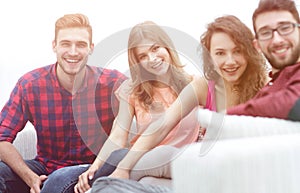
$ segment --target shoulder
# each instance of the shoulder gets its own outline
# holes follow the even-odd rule
[[[133,93],[134,86],[133,85],[132,79],[129,79],[125,80],[115,92],[115,94],[119,100],[119,102],[122,98],[125,102],[126,101],[132,105],[134,105],[135,102],[134,102],[136,99]]]
[[[285,73],[292,76],[294,75],[295,77],[295,74],[297,78],[300,79],[300,77],[298,76],[300,73],[300,62],[298,63],[297,63],[294,65],[287,67],[284,69],[282,70],[287,72]]]
[[[195,87],[204,89],[202,88],[208,88],[209,81],[203,76],[199,75],[195,75],[194,77],[193,75],[193,81],[192,79],[191,84]]]
[[[128,79],[123,82],[122,83],[119,88],[117,92],[119,94],[123,96],[129,96],[131,95],[134,88],[132,79],[128,78],[130,79]]]
[[[122,82],[127,79],[129,78],[118,70],[102,68],[102,67],[91,66],[87,66],[88,69],[90,74],[97,79],[98,84],[102,85],[103,86],[110,86],[108,87],[114,86],[119,87]]]
[[[103,78],[117,79],[120,78],[124,79],[124,80],[128,78],[125,75],[119,71],[118,70],[105,68],[93,66],[87,66],[89,70],[96,74],[101,76]]]
[[[38,81],[46,79],[50,76],[52,68],[54,68],[55,64],[51,64],[43,67],[38,68],[28,72],[19,78],[18,83],[19,85],[24,86],[28,84],[28,83],[32,83]]]
[[[198,98],[198,101],[200,105],[205,105],[206,103],[208,93],[210,89],[208,88],[210,88],[209,83],[210,85],[210,81],[209,81],[203,76],[197,75],[199,76],[194,76],[193,80],[192,80],[191,84]]]

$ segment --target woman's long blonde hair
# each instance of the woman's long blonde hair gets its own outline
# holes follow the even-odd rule
[[[251,98],[266,84],[267,78],[267,67],[266,62],[262,54],[257,51],[253,44],[254,36],[250,29],[236,17],[231,15],[220,17],[218,18],[207,26],[207,30],[201,37],[201,43],[203,47],[209,51],[210,47],[211,39],[214,33],[219,32],[225,33],[230,36],[234,43],[239,47],[247,62],[247,67],[245,71],[241,77],[241,80],[238,84],[234,85],[234,90],[238,91],[239,95],[239,101],[236,102],[239,104],[245,102]],[[220,77],[214,69],[214,65],[210,58],[203,56],[204,64],[204,73],[205,77],[209,80],[213,80],[217,81]]]
[[[141,43],[145,40],[150,40],[167,49],[167,50],[170,55],[171,62],[170,67],[168,73],[171,73],[171,86],[177,96],[181,91],[193,78],[185,72],[181,63],[177,52],[170,38],[164,30],[159,26],[153,22],[148,21],[135,25],[130,32],[128,43],[128,58],[130,69],[131,77],[133,81],[134,85],[132,92],[134,94],[145,109],[149,108],[153,101],[153,85],[156,81],[154,76],[149,73],[141,67],[135,55],[135,48],[141,46]]]

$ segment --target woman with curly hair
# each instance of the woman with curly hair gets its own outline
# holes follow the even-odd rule
[[[202,54],[204,63],[204,72],[205,80],[198,79],[200,83],[194,82],[196,85],[203,84],[203,81],[208,80],[207,89],[197,92],[199,94],[205,97],[199,97],[199,104],[201,104],[207,109],[215,111],[224,111],[229,108],[245,102],[253,97],[268,81],[267,72],[267,66],[262,54],[257,51],[253,44],[254,36],[250,29],[236,17],[231,15],[216,18],[212,23],[208,24],[206,32],[201,37],[201,45],[203,46],[203,50]],[[203,138],[206,129],[201,128],[199,134],[199,139]]]
[[[204,75],[208,81],[209,93],[215,90],[216,98],[223,98],[225,90],[226,101],[222,100],[216,100],[216,104],[217,108],[214,107],[212,110],[219,111],[245,102],[251,98],[266,84],[267,80],[266,66],[265,61],[261,53],[256,50],[253,44],[254,36],[248,27],[236,17],[231,15],[220,17],[208,25],[207,30],[201,37],[201,43],[205,49],[209,52],[213,62],[208,61],[206,55],[205,51],[203,52],[204,66]],[[218,87],[223,87],[223,89],[218,90]],[[207,102],[201,103],[208,105]]]

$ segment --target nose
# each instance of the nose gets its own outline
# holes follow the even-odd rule
[[[227,64],[231,64],[235,63],[235,59],[233,55],[232,54],[228,54],[226,58],[225,64],[226,63]]]
[[[152,52],[148,54],[149,60],[150,61],[155,61],[156,59],[156,53],[152,53]]]
[[[72,55],[76,55],[77,53],[77,48],[75,44],[71,45],[71,46],[69,50],[69,54]]]
[[[273,38],[272,39],[273,43],[279,42],[283,41],[283,39],[281,35],[276,31],[274,31],[273,34]]]

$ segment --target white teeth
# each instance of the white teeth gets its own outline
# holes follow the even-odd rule
[[[76,60],[66,59],[67,62],[72,63],[76,63],[80,60]]]
[[[224,71],[229,72],[233,72],[237,70],[239,68],[226,68],[228,69],[224,69]]]
[[[160,63],[158,63],[152,66],[152,68],[156,68],[161,65],[161,61]]]
[[[280,54],[285,52],[287,49],[285,47],[284,49],[276,50],[275,49],[275,53],[276,53]]]

